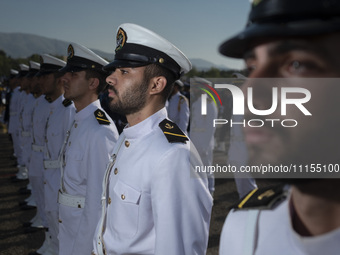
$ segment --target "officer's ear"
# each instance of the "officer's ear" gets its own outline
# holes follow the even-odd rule
[[[97,88],[99,85],[99,80],[100,79],[96,78],[92,77],[94,78],[89,78],[89,88],[92,90],[97,90]]]
[[[150,95],[156,94],[160,94],[164,89],[167,83],[167,79],[163,76],[159,76],[151,78],[150,83]]]

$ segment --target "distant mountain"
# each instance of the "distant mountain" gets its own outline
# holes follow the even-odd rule
[[[7,55],[13,58],[25,58],[30,56],[33,54],[42,54],[46,53],[54,55],[59,55],[66,56],[66,50],[70,42],[58,40],[36,35],[31,34],[19,33],[4,33],[0,32],[0,49],[4,51]],[[198,71],[207,70],[213,67],[220,69],[226,70],[230,69],[225,66],[218,66],[208,61],[199,58],[189,59]],[[95,49],[91,49],[97,54],[109,61],[113,59],[114,55],[113,53],[108,53]]]
[[[67,54],[67,48],[70,42],[58,40],[36,35],[31,34],[19,33],[4,33],[0,32],[0,49],[6,52],[7,55],[13,58],[25,58],[30,56],[33,54],[40,54],[49,53],[47,54],[66,56]],[[106,59],[111,60],[113,59],[113,54],[108,53],[98,50],[92,49],[95,53]]]
[[[194,59],[190,59],[191,62],[194,67],[198,70],[204,70],[202,71],[208,70],[213,67],[222,70],[229,70],[231,69],[223,65],[216,65],[211,62],[210,62],[206,60],[197,58],[192,58]]]

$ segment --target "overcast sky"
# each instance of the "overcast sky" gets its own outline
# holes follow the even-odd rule
[[[117,27],[124,22],[135,23],[150,29],[166,38],[180,49],[190,58],[200,58],[210,61],[217,65],[223,65],[233,68],[243,68],[243,62],[221,56],[218,52],[218,47],[224,40],[238,32],[245,26],[250,7],[249,0],[123,0],[119,1],[115,0],[0,0],[0,32],[12,33],[17,32],[41,35],[50,38],[80,43],[90,48],[114,53],[115,43],[114,39]]]

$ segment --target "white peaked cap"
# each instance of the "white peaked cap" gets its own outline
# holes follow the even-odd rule
[[[19,64],[20,70],[21,71],[29,71],[29,66],[28,66],[25,64]]]
[[[103,69],[112,70],[118,67],[134,67],[143,66],[154,63],[159,65],[169,70],[174,73],[177,79],[183,74],[191,70],[192,66],[188,58],[174,45],[159,35],[139,25],[128,23],[121,24],[117,31],[116,39],[115,60]]]
[[[14,69],[10,69],[10,74],[13,75],[17,75],[19,72],[18,71]]]
[[[28,74],[27,73],[26,77],[31,77],[35,76],[39,71],[40,69],[40,64],[34,61],[29,61],[30,67]]]
[[[56,65],[54,66],[64,67],[66,64],[66,62],[62,60],[48,54],[43,54],[42,56],[41,54],[42,61],[41,65],[45,64]]]
[[[40,76],[48,74],[55,72],[57,72],[66,65],[66,62],[62,60],[48,54],[42,54],[41,57],[40,62],[41,60],[40,72],[39,70],[38,76]]]
[[[39,70],[40,68],[40,64],[34,61],[29,61],[30,66],[30,70],[34,69],[35,70]]]
[[[212,86],[210,85],[214,84],[210,81],[206,79],[200,77],[196,77],[196,76],[190,79],[191,82],[191,85],[195,85],[196,83],[196,85],[201,84],[203,85],[204,84]]]
[[[75,72],[88,69],[92,69],[95,70],[99,72],[104,72],[103,70],[103,66],[107,65],[109,61],[107,61],[89,49],[82,45],[76,43],[72,43],[68,46],[68,50],[67,63],[65,67],[61,69],[61,71],[66,72],[75,71]]]
[[[29,66],[28,66],[25,64],[19,64],[20,71],[19,72],[18,78],[22,78],[22,77],[26,76],[26,75],[29,71]]]

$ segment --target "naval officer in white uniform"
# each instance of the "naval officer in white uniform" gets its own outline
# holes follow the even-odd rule
[[[49,230],[48,237],[49,242],[47,249],[44,253],[51,254],[59,254],[58,249],[58,231],[59,227],[58,218],[58,206],[57,199],[60,182],[60,167],[59,154],[67,131],[70,124],[70,120],[74,113],[74,106],[69,101],[65,101],[63,95],[64,92],[61,78],[63,74],[56,70],[43,76],[44,88],[46,97],[49,99],[50,103],[48,106],[48,115],[44,134],[45,138],[44,155],[44,175],[45,209],[46,217],[48,221]],[[66,63],[60,59],[59,66],[63,67]]]
[[[205,85],[213,86],[212,82],[200,77],[195,77],[191,79],[192,84],[191,85],[194,92],[195,93],[191,94],[196,96],[192,98],[191,113],[191,118],[190,137],[196,148],[202,160],[203,166],[205,166],[205,172],[208,178],[208,185],[210,193],[213,195],[215,188],[215,180],[214,173],[209,170],[209,166],[212,166],[213,160],[213,151],[215,144],[215,131],[216,129],[213,124],[214,119],[217,119],[218,113],[218,108],[210,97],[207,97],[206,104],[206,114],[202,115],[201,111],[202,107],[202,102],[201,98],[200,87],[205,87]]]
[[[40,69],[37,75],[40,80],[41,88],[43,95],[37,99],[32,118],[33,124],[32,141],[33,139],[31,158],[29,168],[29,175],[33,176],[32,187],[32,192],[35,192],[35,197],[37,205],[37,210],[42,220],[42,224],[45,228],[45,239],[43,245],[34,254],[43,254],[47,255],[52,254],[57,254],[57,231],[54,229],[58,226],[57,221],[58,217],[51,217],[50,211],[56,211],[55,207],[56,203],[56,198],[50,188],[54,180],[54,176],[51,178],[47,177],[54,171],[46,171],[50,168],[45,168],[44,161],[51,157],[46,155],[47,143],[49,143],[49,148],[51,145],[60,146],[59,138],[55,136],[48,136],[46,132],[47,126],[47,122],[51,117],[51,109],[55,107],[51,105],[58,104],[56,99],[62,95],[63,91],[56,85],[58,80],[57,77],[60,77],[58,70],[64,66],[66,62],[44,53],[41,57]],[[58,120],[60,124],[54,127],[49,127],[58,129],[63,122]],[[48,228],[51,221],[54,221],[50,229]],[[61,135],[63,132],[57,132]],[[59,156],[57,152],[55,156]],[[54,193],[57,194],[57,189]]]
[[[102,182],[106,166],[109,160],[110,154],[118,138],[118,132],[115,125],[111,119],[101,106],[98,97],[99,93],[107,86],[106,82],[107,72],[101,68],[109,63],[87,48],[79,44],[73,43],[68,46],[68,57],[66,67],[60,70],[67,73],[62,77],[64,84],[65,92],[64,97],[73,101],[76,109],[76,113],[61,152],[62,168],[62,177],[58,201],[60,205],[59,210],[59,216],[60,220],[59,229],[59,253],[65,255],[75,255],[90,254],[92,250],[92,241],[95,229],[100,216],[101,201],[100,203]]]
[[[248,166],[257,166],[264,164],[299,167],[299,171],[286,175],[285,183],[290,183],[291,187],[283,187],[252,190],[229,214],[224,225],[220,242],[220,255],[273,255],[334,255],[340,252],[340,178],[338,170],[328,171],[339,166],[340,137],[339,132],[339,98],[340,57],[339,53],[340,33],[340,1],[274,0],[253,1],[247,27],[240,33],[224,42],[220,47],[220,52],[229,57],[244,58],[249,71],[249,79],[243,86],[244,92],[251,84],[252,78],[281,78],[279,79],[270,79],[271,85],[279,89],[295,87],[307,89],[312,98],[305,105],[312,115],[306,117],[292,106],[285,114],[284,118],[297,120],[298,125],[290,128],[271,127],[266,125],[258,128],[247,127],[243,129],[248,151]],[[268,109],[272,96],[272,88],[261,79],[253,88],[252,100],[257,109]],[[265,117],[271,119],[281,119],[280,111],[276,111]],[[245,120],[259,118],[254,114],[246,112]],[[276,178],[281,175],[276,171]],[[300,175],[303,169],[304,174]]]
[[[187,129],[189,124],[189,119],[190,115],[189,104],[188,100],[180,91],[181,89],[184,85],[182,81],[180,80],[176,80],[178,81],[175,81],[173,90],[169,99],[168,100],[167,110],[169,119],[176,123],[181,130],[185,133],[187,133]]]
[[[138,25],[127,23],[120,26],[117,31],[117,40],[115,60],[103,69],[113,72],[107,79],[111,101],[110,106],[112,110],[125,114],[129,124],[122,132],[115,148],[112,152],[111,162],[107,169],[103,185],[103,203],[102,216],[99,222],[94,239],[94,254],[205,254],[207,246],[212,199],[207,187],[207,179],[201,178],[194,173],[194,166],[202,164],[194,146],[190,147],[190,141],[176,124],[167,119],[167,114],[164,106],[174,81],[180,78],[181,74],[188,72],[191,68],[191,64],[184,54],[169,42],[153,32]]]
[[[29,66],[23,64],[19,64],[20,70],[17,78],[18,86],[16,90],[14,91],[16,96],[14,102],[16,102],[16,106],[11,104],[12,113],[13,117],[11,118],[10,123],[9,129],[12,134],[14,152],[17,158],[18,168],[19,172],[15,175],[17,179],[28,179],[26,168],[22,160],[21,131],[20,117],[22,109],[23,98],[26,94],[21,87],[23,82],[23,78],[28,72]]]

